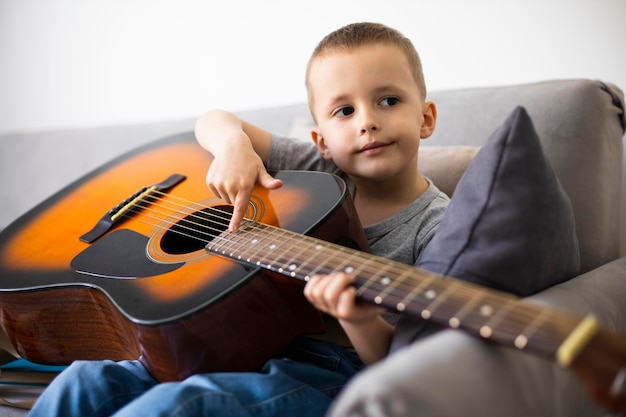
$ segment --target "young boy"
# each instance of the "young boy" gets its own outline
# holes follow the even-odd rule
[[[273,135],[221,111],[209,112],[200,118],[196,127],[197,140],[214,156],[206,180],[215,195],[235,206],[230,228],[235,231],[242,220],[253,186],[257,183],[272,190],[282,183],[270,176],[266,169],[305,169],[335,172],[346,180],[373,253],[409,264],[416,264],[423,248],[431,238],[448,203],[447,197],[417,171],[417,156],[420,140],[429,137],[435,128],[436,110],[434,103],[424,101],[426,92],[419,58],[411,42],[396,31],[380,24],[360,23],[344,27],[326,36],[315,49],[307,67],[306,82],[310,109],[317,126],[312,132],[312,142],[296,141]],[[380,307],[355,302],[354,277],[344,273],[336,273],[326,276],[315,276],[305,286],[305,296],[316,308],[337,318],[355,350],[330,342],[301,337],[278,356],[268,361],[258,372],[205,374],[193,376],[182,382],[158,384],[137,361],[111,362],[76,362],[57,378],[43,394],[32,411],[32,415],[113,415],[120,416],[161,415],[322,416],[338,392],[365,364],[376,362],[388,353],[393,328],[383,317]]]

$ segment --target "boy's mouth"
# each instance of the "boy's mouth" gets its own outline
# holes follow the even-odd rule
[[[389,146],[389,144],[378,142],[372,142],[368,143],[359,150],[359,153],[372,154],[378,153],[388,146]]]

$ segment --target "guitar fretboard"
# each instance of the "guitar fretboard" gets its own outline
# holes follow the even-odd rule
[[[245,220],[237,232],[224,232],[207,244],[206,250],[251,265],[305,281],[314,275],[341,271],[357,276],[357,294],[361,300],[383,306],[389,310],[454,328],[460,328],[486,339],[520,349],[528,349],[553,358],[558,348],[580,322],[580,318],[523,301],[511,294],[486,288],[456,279],[439,275],[381,257],[275,227]]]

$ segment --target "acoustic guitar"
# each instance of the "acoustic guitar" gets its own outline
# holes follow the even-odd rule
[[[626,337],[603,329],[593,317],[582,318],[529,303],[514,296],[436,274],[370,254],[355,211],[342,180],[330,174],[284,170],[275,174],[285,182],[279,190],[254,189],[245,218],[238,232],[227,231],[232,207],[211,195],[203,181],[211,159],[195,142],[191,132],[159,140],[122,156],[73,183],[15,221],[0,234],[0,323],[21,356],[34,362],[63,365],[77,359],[139,359],[158,381],[176,381],[198,372],[253,370],[299,335],[324,331],[321,315],[307,303],[302,294],[303,283],[315,274],[342,270],[355,275],[358,298],[396,312],[465,331],[479,338],[552,359],[572,369],[584,379],[597,401],[614,411],[626,412]]]

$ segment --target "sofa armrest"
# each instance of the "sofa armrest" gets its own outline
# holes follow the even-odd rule
[[[543,305],[568,311],[579,316],[594,315],[603,326],[610,330],[626,334],[626,311],[623,306],[626,299],[626,256],[625,256],[572,279],[528,298],[529,301]]]
[[[485,342],[457,330],[445,330],[409,346],[363,372],[354,379],[334,404],[330,416],[461,416],[470,417],[507,416],[511,417],[542,416],[561,417],[584,416],[604,416],[607,412],[592,401],[583,383],[571,372],[544,358]],[[626,256],[529,298],[533,302],[583,315],[592,311],[606,328],[624,332],[626,328],[626,314],[617,304],[626,297]]]

